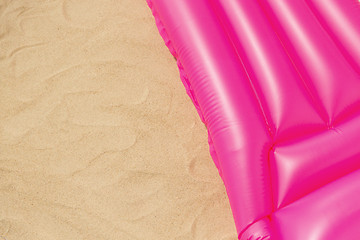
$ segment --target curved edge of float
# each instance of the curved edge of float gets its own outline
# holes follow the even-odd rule
[[[198,103],[189,81],[185,70],[184,69],[176,51],[167,33],[166,29],[154,7],[151,0],[146,0],[149,7],[155,20],[155,23],[158,29],[159,33],[170,52],[176,60],[177,65],[179,70],[180,78],[185,88],[187,94],[190,98],[197,111],[202,122],[207,125],[204,118],[203,114]],[[208,137],[209,151],[214,163],[218,170],[220,176],[222,177],[222,172],[219,163],[218,159],[217,154],[213,145],[213,141],[209,131],[208,132]]]
[[[178,54],[171,40],[168,35],[167,31],[159,15],[153,5],[152,0],[146,0],[149,7],[155,20],[156,25],[159,33],[170,52],[176,60],[179,71],[180,78],[185,88],[187,94],[190,98],[198,113],[201,120],[207,128],[207,124],[206,122],[191,85],[186,72],[178,56]],[[275,240],[276,238],[272,231],[270,222],[269,215],[268,215],[256,220],[251,223],[240,232],[238,232],[238,240]],[[218,170],[220,177],[223,178],[222,172],[211,134],[208,128],[208,137],[209,151],[214,163]]]
[[[170,52],[176,60],[179,71],[180,78],[185,88],[187,95],[189,96],[199,115],[201,120],[207,128],[207,124],[206,122],[191,85],[186,72],[180,60],[171,40],[168,35],[167,31],[158,13],[153,5],[152,0],[146,0],[149,7],[155,20],[156,25],[159,33]],[[268,240],[275,239],[272,233],[271,227],[270,225],[269,216],[264,216],[261,218],[256,220],[251,223],[240,232],[238,232],[238,240]],[[220,177],[223,178],[222,170],[221,168],[210,131],[207,129],[208,137],[209,151],[214,163],[218,170]]]

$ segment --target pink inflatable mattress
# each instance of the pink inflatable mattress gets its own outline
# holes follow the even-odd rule
[[[183,83],[209,133],[210,152],[226,187],[240,240],[349,240],[360,240],[360,234],[360,4],[358,0],[148,0],[161,35],[177,61]]]

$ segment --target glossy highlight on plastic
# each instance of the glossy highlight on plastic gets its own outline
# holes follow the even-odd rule
[[[211,156],[225,184],[240,240],[360,240],[360,2],[356,0],[195,0],[147,0],[155,18],[157,27],[167,46],[177,60],[181,79],[201,118],[208,130]]]

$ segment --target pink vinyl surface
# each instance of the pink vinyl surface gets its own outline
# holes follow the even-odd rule
[[[360,2],[356,0],[256,0],[147,0],[153,12],[160,33],[169,49],[177,60],[182,81],[209,133],[210,152],[226,187],[240,240],[326,240],[360,239],[360,60]]]

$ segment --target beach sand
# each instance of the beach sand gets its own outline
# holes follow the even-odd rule
[[[237,236],[224,186],[209,155],[207,140],[207,133],[181,83],[176,63],[164,44],[157,30],[150,10],[144,0],[41,0],[0,0],[0,240],[58,240],[62,239],[111,240],[134,240],[138,239],[157,240],[236,240]]]

